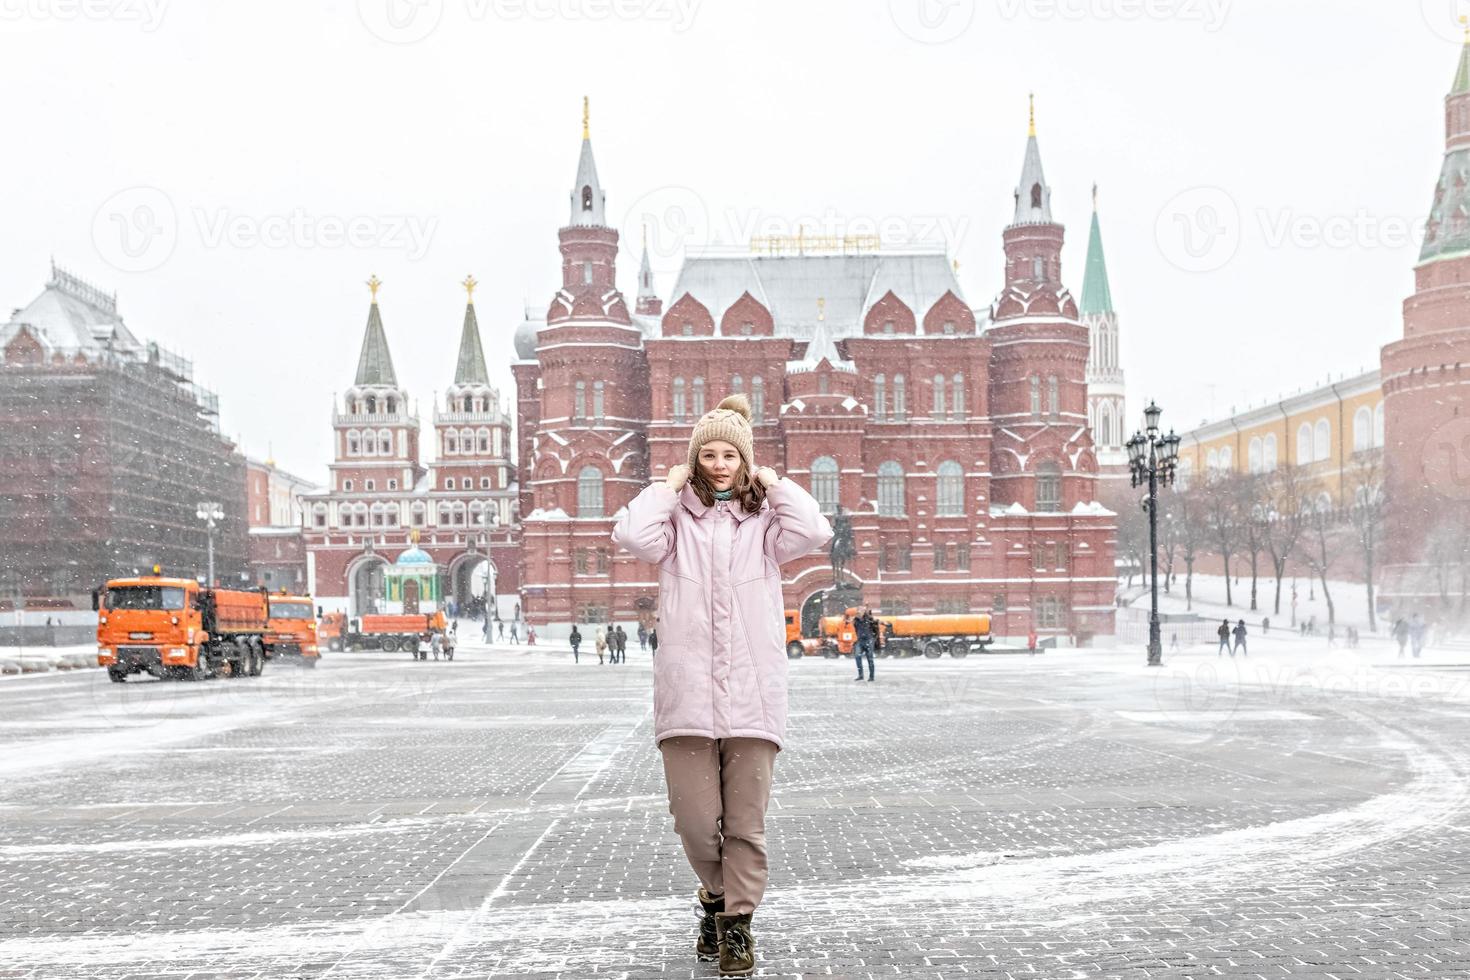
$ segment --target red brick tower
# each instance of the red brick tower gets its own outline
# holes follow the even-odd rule
[[[569,223],[558,231],[564,281],[547,309],[545,325],[537,331],[534,355],[539,361],[537,430],[531,446],[529,511],[522,516],[527,563],[522,580],[528,601],[551,620],[569,620],[575,608],[576,577],[568,586],[547,571],[550,565],[570,561],[578,572],[593,576],[610,575],[610,536],[614,516],[647,482],[645,430],[649,419],[647,370],[642,349],[642,331],[632,320],[624,298],[615,285],[618,232],[607,224],[604,193],[595,166],[584,99],[583,136],[575,181],[571,191]]]
[[[1382,348],[1381,375],[1384,394],[1384,472],[1389,518],[1385,542],[1391,567],[1386,569],[1383,596],[1409,614],[1440,594],[1427,566],[1412,574],[1414,565],[1425,561],[1437,538],[1463,531],[1470,513],[1470,322],[1470,130],[1470,41],[1467,37],[1451,89],[1445,99],[1446,150],[1415,275],[1415,293],[1404,301],[1404,337]]]
[[[1080,321],[1077,304],[1061,279],[1060,256],[1064,238],[1064,227],[1053,220],[1036,137],[1033,109],[1020,182],[1015,192],[1014,222],[1004,230],[1005,285],[991,308],[991,416],[994,429],[992,503],[1002,506],[1016,504],[1031,512],[1069,510],[1077,503],[1095,501],[1096,462],[1088,429],[1086,370],[1089,351],[1089,329]]]

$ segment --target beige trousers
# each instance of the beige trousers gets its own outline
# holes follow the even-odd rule
[[[661,742],[671,814],[691,867],[708,893],[714,897],[724,893],[726,913],[752,913],[760,903],[767,882],[768,872],[764,822],[771,791],[773,765],[778,749],[774,742],[760,738],[742,737],[717,740],[699,736],[673,736]]]

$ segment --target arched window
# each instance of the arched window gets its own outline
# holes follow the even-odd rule
[[[705,400],[705,380],[702,376],[693,378],[693,414],[697,417],[701,417],[706,413]]]
[[[1374,409],[1373,432],[1374,430],[1373,443],[1376,447],[1381,447],[1385,445],[1384,427],[1384,405],[1381,400]]]
[[[444,442],[444,451],[446,455],[458,454],[458,439],[457,432],[453,430],[445,431],[443,438]]]
[[[1330,446],[1331,432],[1330,425],[1327,419],[1322,418],[1315,423],[1313,431],[1313,445],[1314,459],[1318,461],[1327,460],[1331,454]]]
[[[893,377],[893,409],[892,414],[894,419],[901,421],[906,418],[906,388],[904,375],[898,374]]]
[[[964,516],[964,474],[962,466],[957,461],[947,460],[940,463],[937,469],[937,497],[936,515],[942,517]]]
[[[448,526],[452,521],[452,509],[450,504],[446,502],[442,502],[439,506],[438,511],[438,523],[442,526]]]
[[[838,502],[839,490],[839,469],[835,458],[823,456],[815,459],[811,464],[812,494],[819,504],[823,513],[834,513]]]
[[[902,516],[905,512],[905,474],[902,465],[895,461],[887,461],[879,465],[877,472],[878,512],[881,516]]]
[[[873,417],[875,421],[884,421],[887,397],[886,392],[886,379],[884,374],[877,374],[873,382]]]
[[[365,410],[368,415],[376,414],[377,407],[376,396],[368,395],[365,400]]]
[[[686,418],[686,388],[685,379],[676,376],[673,381],[673,406],[672,413],[674,422],[683,422]]]
[[[1098,405],[1096,431],[1098,445],[1109,446],[1113,445],[1112,430],[1112,414],[1110,404],[1107,402],[1103,402]]]
[[[935,374],[933,381],[933,389],[932,416],[937,419],[941,419],[945,416],[946,403],[945,378],[943,374]]]
[[[1216,449],[1211,449],[1207,456],[1207,468],[1211,471],[1218,471],[1220,468],[1220,452]]]
[[[581,190],[582,211],[593,211],[593,193],[590,185],[584,185]]]
[[[384,522],[388,527],[397,526],[399,522],[398,518],[399,510],[397,504],[390,504],[384,507]]]
[[[1219,456],[1220,468],[1223,472],[1231,472],[1233,469],[1233,452],[1230,446],[1221,447]]]
[[[1263,439],[1262,464],[1262,472],[1272,472],[1276,469],[1278,461],[1277,439],[1275,433],[1270,433]]]
[[[1374,446],[1373,419],[1373,413],[1367,406],[1357,408],[1353,420],[1353,452],[1359,453],[1369,450]]]
[[[349,431],[347,434],[347,454],[350,456],[358,456],[360,451],[359,434],[355,431]]]
[[[1297,432],[1296,463],[1304,465],[1314,461],[1312,428],[1310,424],[1304,422],[1299,427]]]
[[[573,419],[585,419],[587,410],[586,387],[585,381],[577,380],[574,385],[574,396]]]
[[[1032,278],[1039,280],[1044,280],[1044,261],[1042,257],[1038,256],[1033,258]]]
[[[741,375],[735,374],[731,380],[731,391],[732,393],[744,391],[744,382]]]
[[[443,488],[446,490],[454,490],[457,486],[457,481],[454,477],[449,477],[444,479]]]
[[[604,517],[603,474],[596,466],[586,465],[579,471],[577,483],[578,493],[578,516],[586,518]]]
[[[1048,408],[1048,413],[1052,418],[1056,418],[1059,414],[1060,408],[1058,378],[1054,375],[1050,375],[1047,380]]]
[[[453,523],[457,526],[463,526],[466,521],[466,505],[462,502],[456,502],[453,506]]]
[[[600,380],[594,382],[593,389],[593,409],[592,414],[595,419],[600,420],[604,418],[604,399],[605,383]]]
[[[757,375],[751,379],[751,392],[752,422],[757,425],[763,422],[765,409],[765,389],[763,377]]]
[[[484,505],[478,501],[472,501],[469,506],[469,522],[471,526],[481,526],[484,522]]]
[[[1033,417],[1039,417],[1041,413],[1041,398],[1040,379],[1039,375],[1030,375],[1030,412]]]
[[[385,412],[390,415],[395,414],[396,405],[396,401],[391,395],[385,399]]]
[[[1262,460],[1263,444],[1260,437],[1253,437],[1248,444],[1248,471],[1252,474],[1256,474],[1262,472]]]
[[[1048,461],[1040,464],[1036,472],[1036,511],[1041,512],[1057,512],[1061,510],[1061,474],[1060,467],[1056,462]]]
[[[477,448],[480,453],[488,453],[490,449],[490,433],[488,428],[482,428],[477,431]]]
[[[379,439],[380,453],[383,455],[393,455],[392,433],[389,430],[385,429],[379,431]]]
[[[1188,489],[1193,469],[1193,460],[1187,457],[1183,457],[1178,460],[1175,482],[1176,487],[1180,492]]]
[[[1042,187],[1038,182],[1032,185],[1030,193],[1031,205],[1032,209],[1038,209],[1042,207]]]
[[[952,377],[952,391],[951,418],[962,419],[965,415],[964,374],[958,373]]]
[[[426,508],[423,502],[417,501],[413,503],[411,510],[411,520],[413,525],[419,527],[423,526],[425,522]]]

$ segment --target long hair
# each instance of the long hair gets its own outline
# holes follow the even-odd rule
[[[766,497],[766,487],[754,478],[743,459],[731,485],[733,492],[732,501],[738,501],[741,508],[748,513],[757,513]],[[697,462],[690,476],[690,485],[700,500],[706,507],[713,506],[715,502],[715,488]]]

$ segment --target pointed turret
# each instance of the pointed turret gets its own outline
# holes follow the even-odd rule
[[[467,292],[467,300],[456,366],[454,384],[489,384],[488,374],[473,299],[473,290],[478,283],[473,276],[468,276],[462,284]]]
[[[1114,313],[1105,261],[1097,207],[1097,187],[1093,187],[1093,207],[1080,309],[1082,316]]]
[[[659,316],[662,312],[662,302],[655,290],[648,251],[646,226],[643,231],[642,252],[638,281],[638,290],[635,311],[640,315]]]
[[[1052,223],[1050,207],[1050,190],[1045,181],[1036,134],[1033,96],[1030,101],[1028,135],[1021,177],[1015,192],[1015,210],[1013,224]]]
[[[1466,28],[1466,39],[1462,47],[1451,89],[1445,97],[1445,120],[1446,150],[1425,231],[1425,237],[1420,256],[1421,263],[1470,250],[1470,26]]]
[[[371,304],[355,378],[354,386],[377,385],[397,387],[396,377],[377,301],[377,292],[382,282],[374,275],[368,282],[371,294]]]
[[[606,227],[605,194],[599,182],[590,140],[589,117],[589,100],[584,95],[582,140],[575,182],[570,197],[571,210],[569,225]]]

